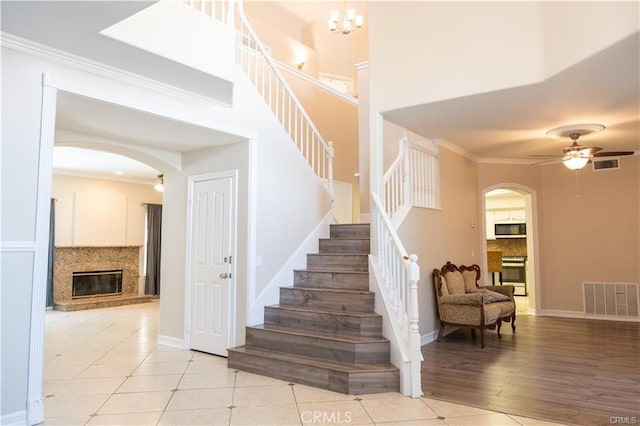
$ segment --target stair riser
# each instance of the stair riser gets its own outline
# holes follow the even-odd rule
[[[294,287],[332,288],[340,289],[369,290],[369,278],[368,273],[348,273],[334,272],[312,271],[294,271]]]
[[[343,293],[331,291],[311,291],[300,288],[283,288],[280,288],[280,305],[301,307],[305,307],[322,310],[348,311],[357,312],[373,312],[375,300],[375,293]]]
[[[229,353],[228,367],[240,370],[284,380],[347,394],[366,394],[386,392],[397,392],[399,388],[399,375],[398,371],[362,373],[348,373],[329,370],[323,368],[304,365],[298,365],[289,361],[285,361],[264,357],[259,355],[236,352],[230,348]]]
[[[246,347],[254,347],[266,350],[272,350],[305,356],[309,356],[331,361],[365,364],[378,363],[378,364],[389,363],[390,342],[368,342],[358,343],[348,342],[283,333],[275,331],[248,327],[246,331]]]
[[[370,254],[370,240],[366,239],[321,239],[319,242],[319,253],[340,253],[363,254]]]
[[[368,272],[368,255],[355,255],[351,254],[339,255],[317,254],[307,254],[307,269],[317,270],[338,271],[343,271]]]
[[[320,313],[309,311],[288,310],[275,307],[265,307],[264,323],[268,325],[272,325],[302,330],[317,331],[327,333],[338,333],[350,336],[373,337],[380,336],[382,331],[382,320],[381,316],[371,316],[363,317],[333,314],[329,313]]]
[[[335,224],[330,226],[330,238],[370,238],[370,224],[353,224],[335,225]]]

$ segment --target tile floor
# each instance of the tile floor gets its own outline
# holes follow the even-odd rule
[[[159,302],[77,312],[46,311],[44,381],[45,425],[304,425],[308,424],[371,425],[553,425],[546,422],[499,413],[427,398],[413,399],[394,393],[355,396],[345,395],[229,369],[225,358],[157,344],[159,316]]]

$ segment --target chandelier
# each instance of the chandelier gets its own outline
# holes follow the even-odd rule
[[[329,31],[339,33],[346,35],[363,27],[364,19],[363,15],[357,15],[355,9],[347,9],[343,19],[341,19],[340,12],[337,10],[333,10],[328,21]]]

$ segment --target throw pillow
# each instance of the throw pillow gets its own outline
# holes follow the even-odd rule
[[[459,271],[450,271],[445,274],[446,281],[449,294],[454,295],[461,294],[465,294],[465,284],[464,279],[462,275]]]
[[[441,283],[440,291],[441,291],[442,296],[449,295],[449,292],[447,283],[446,278],[442,275],[440,275]]]
[[[467,293],[471,293],[478,292],[478,289],[476,285],[477,275],[476,271],[470,270],[464,270],[462,273],[464,279],[465,285],[465,292]]]
[[[479,289],[479,290],[482,294],[484,304],[510,300],[510,297],[506,295],[499,293],[486,289]]]

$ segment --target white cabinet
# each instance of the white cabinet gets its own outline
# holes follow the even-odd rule
[[[525,208],[517,209],[499,209],[493,210],[495,223],[521,223],[525,221],[526,217]]]
[[[486,213],[486,238],[489,239],[495,239],[495,229],[494,224],[495,226],[494,211],[492,210],[487,210]]]

